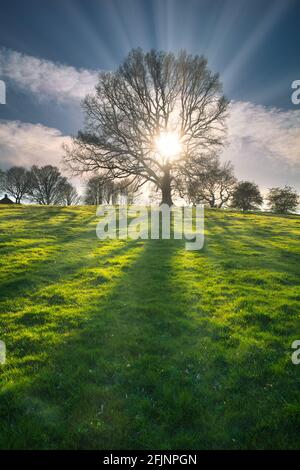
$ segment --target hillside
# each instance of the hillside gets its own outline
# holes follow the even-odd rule
[[[299,402],[300,368],[291,363],[291,341],[300,338],[299,304],[300,246],[300,217],[206,211],[206,241],[203,251],[187,252],[182,241],[98,240],[95,234],[96,220],[94,207],[61,208],[57,207],[15,206],[0,208],[1,269],[0,274],[0,337],[7,345],[7,363],[1,366],[0,421],[0,448],[156,448],[296,448],[299,444],[300,407]]]

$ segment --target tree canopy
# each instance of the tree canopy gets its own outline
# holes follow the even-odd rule
[[[296,211],[299,203],[299,196],[296,191],[291,187],[286,185],[284,188],[276,187],[270,189],[267,198],[269,207],[271,211],[278,213],[287,213]]]
[[[256,210],[262,205],[263,201],[258,185],[252,182],[246,181],[240,181],[237,185],[233,192],[231,205],[233,208],[240,209],[244,211]]]
[[[131,178],[132,182],[142,185],[149,181],[161,191],[163,203],[172,204],[172,191],[176,185],[177,176],[197,162],[203,153],[210,152],[224,143],[225,120],[228,102],[222,93],[222,89],[218,74],[212,74],[207,65],[207,60],[203,57],[190,55],[184,51],[177,54],[153,51],[145,53],[139,48],[131,51],[121,66],[114,72],[101,72],[95,93],[86,97],[83,104],[85,116],[85,127],[73,140],[73,144],[66,148],[65,160],[76,173],[87,172],[108,171],[113,178]]]

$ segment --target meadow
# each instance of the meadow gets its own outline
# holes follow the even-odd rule
[[[96,224],[95,207],[74,207],[2,206],[0,210],[0,337],[7,345],[7,363],[0,366],[0,448],[5,449],[222,449],[292,449],[300,446],[300,367],[291,364],[292,342],[300,337],[299,303],[300,299],[300,217],[206,210],[206,243],[201,251],[186,251],[181,240],[98,240],[95,233]]]

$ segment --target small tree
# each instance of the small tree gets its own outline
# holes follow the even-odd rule
[[[107,204],[116,204],[119,197],[123,196],[127,198],[128,203],[132,203],[136,195],[136,193],[139,185],[135,185],[130,179],[125,179],[118,181],[113,180],[106,174],[102,174],[93,177],[88,180],[84,199],[86,204],[94,205]]]
[[[276,187],[270,189],[267,198],[269,207],[272,212],[285,214],[286,213],[293,212],[297,209],[299,202],[299,197],[295,189],[291,187],[286,185],[284,188]]]
[[[29,194],[32,201],[42,205],[58,205],[64,202],[67,179],[62,176],[58,168],[51,165],[40,167],[34,165],[31,169],[30,174],[30,187]]]
[[[63,201],[62,199],[63,204],[67,206],[76,205],[79,203],[80,199],[80,198],[75,187],[71,184],[68,182],[66,182],[63,191]]]
[[[238,183],[233,192],[232,197],[231,205],[233,208],[240,209],[246,211],[256,210],[263,204],[263,199],[259,190],[258,185],[252,182],[247,181],[243,181]]]
[[[2,183],[2,190],[14,197],[16,203],[20,204],[22,199],[28,192],[30,188],[30,174],[24,167],[20,167],[14,166],[5,172]]]
[[[113,197],[114,189],[114,185],[112,179],[107,176],[109,175],[103,174],[99,174],[101,175],[96,175],[90,178],[87,182],[84,199],[85,204],[92,205],[100,205],[106,203],[108,205]]]
[[[140,185],[136,182],[131,182],[133,181],[128,178],[127,179],[123,179],[115,183],[115,192],[116,202],[122,198],[122,197],[126,198],[128,204],[132,204],[140,195],[138,191]]]
[[[188,171],[187,180],[182,186],[187,188],[185,196],[190,204],[205,204],[212,208],[221,208],[228,203],[230,199],[236,184],[236,179],[233,172],[233,165],[229,162],[222,164],[217,154],[213,156],[202,158],[194,168],[193,171]],[[185,195],[181,190],[181,196]]]

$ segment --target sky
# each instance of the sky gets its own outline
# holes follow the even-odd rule
[[[83,117],[80,104],[86,94],[93,91],[99,71],[116,69],[132,48],[141,47],[145,50],[156,49],[175,52],[183,48],[194,54],[205,55],[212,70],[220,73],[225,95],[231,100],[228,128],[228,143],[222,154],[222,158],[233,162],[238,178],[257,182],[263,191],[273,186],[290,184],[300,191],[300,105],[292,104],[292,82],[300,79],[300,0],[25,0],[0,0],[0,79],[6,84],[6,104],[0,104],[0,168],[4,169],[16,164],[27,166],[51,163],[61,166],[62,146],[81,128]]]

